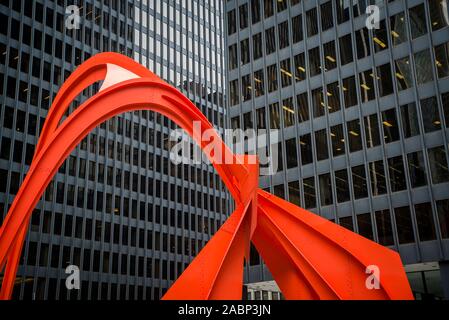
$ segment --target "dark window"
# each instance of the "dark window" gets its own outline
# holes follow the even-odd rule
[[[373,115],[366,116],[364,117],[365,133],[366,143],[368,148],[374,147],[380,145],[380,141],[379,128],[378,118],[377,114],[371,114]]]
[[[329,155],[328,155],[327,134],[326,129],[321,129],[323,130],[316,131],[315,134],[316,155],[318,161],[328,159]]]
[[[297,155],[296,138],[292,138],[285,141],[287,161],[287,169],[293,168],[298,166],[297,159]]]
[[[254,89],[255,97],[258,97],[265,94],[264,87],[264,71],[263,69],[254,72]]]
[[[408,40],[407,26],[406,19],[404,12],[402,12],[390,17],[391,37],[392,43],[394,46],[402,43]]]
[[[267,74],[268,88],[268,92],[272,92],[277,90],[278,86],[277,75],[277,66],[278,65],[274,64],[267,67]]]
[[[434,221],[431,204],[428,203],[415,204],[415,211],[418,229],[419,237],[420,241],[427,241],[436,239],[436,235]]]
[[[410,60],[408,56],[397,60],[395,60],[395,76],[397,85],[399,90],[404,90],[413,87],[413,82],[412,73],[410,65]]]
[[[302,20],[302,16],[301,14],[292,18],[292,29],[293,43],[296,43],[303,40],[303,29]]]
[[[325,106],[322,88],[319,88],[312,90],[312,100],[313,114],[314,118],[316,118],[324,115],[325,113]]]
[[[274,13],[274,9],[273,0],[264,0],[264,17],[267,18],[273,15]]]
[[[280,63],[281,83],[282,87],[290,86],[292,83],[292,75],[291,71],[290,58],[283,60]]]
[[[434,147],[435,148],[428,149],[428,154],[430,169],[432,177],[432,183],[436,184],[449,181],[449,176],[448,163],[446,157],[446,152],[444,146]]]
[[[240,42],[240,53],[241,65],[245,65],[245,64],[249,63],[250,59],[249,39],[245,39]]]
[[[279,105],[278,103],[274,103],[269,105],[270,121],[270,129],[279,129],[280,127],[280,116]]]
[[[353,57],[352,44],[351,33],[339,38],[340,52],[340,57],[341,65],[344,65],[352,62],[353,61]]]
[[[236,14],[235,10],[232,10],[228,12],[228,35],[230,35],[236,32]]]
[[[380,96],[385,96],[393,93],[393,86],[391,72],[390,64],[388,63],[381,66],[377,67],[378,87]]]
[[[322,31],[328,30],[329,29],[333,27],[333,22],[334,20],[332,10],[332,0],[320,5],[321,17],[321,25]]]
[[[303,179],[304,200],[304,204],[306,209],[315,208],[316,206],[316,195],[315,182],[314,177],[310,177],[310,178]]]
[[[413,188],[423,186],[427,184],[426,172],[425,168],[424,159],[422,151],[417,151],[419,152],[415,152],[407,154],[407,159],[409,172],[410,176],[411,184]]]
[[[316,75],[321,74],[321,68],[320,51],[319,47],[315,47],[317,48],[310,49],[308,53],[309,53],[309,58],[310,76],[312,77]]]
[[[252,96],[252,90],[251,79],[250,75],[246,75],[242,77],[242,88],[243,100],[244,102],[250,100]]]
[[[295,122],[295,112],[292,98],[287,98],[282,101],[282,105],[284,120],[284,127],[294,126]]]
[[[300,54],[294,56],[295,72],[295,78],[296,82],[301,81],[306,79],[306,72],[305,57],[304,53],[300,53]]]
[[[445,93],[441,95],[442,99],[443,111],[444,114],[446,127],[449,128],[449,93]]]
[[[287,4],[287,0],[279,0],[275,1],[277,2],[277,12],[280,12],[286,9],[288,5]]]
[[[388,109],[390,110],[383,111],[382,114],[382,122],[383,126],[384,136],[385,143],[388,143],[399,140],[399,132],[397,118],[395,109]]]
[[[316,8],[315,8],[312,9],[307,11],[306,14],[307,32],[307,36],[310,37],[317,34],[318,32],[317,10]]]
[[[336,68],[336,57],[335,42],[333,41],[329,41],[331,42],[326,43],[323,45],[325,68],[326,71]]]
[[[337,0],[335,1],[336,5],[337,19],[338,24],[340,24],[349,20],[350,16],[350,11],[349,13],[350,8],[349,3],[345,0]]]
[[[336,187],[337,201],[340,203],[345,202],[350,200],[349,182],[348,177],[347,170],[345,169],[341,169],[343,170],[336,171],[335,174],[335,183]]]
[[[306,165],[307,164],[312,163],[312,152],[311,135],[307,134],[300,137],[301,155],[302,165]]]
[[[446,200],[442,200],[436,201],[436,206],[438,214],[438,218],[441,232],[441,237],[445,239],[449,238],[449,199],[444,199]]]
[[[385,20],[381,20],[379,23],[379,28],[377,29],[378,28],[373,29],[373,39],[375,52],[378,52],[384,50],[388,48],[388,35],[387,31],[386,22]]]
[[[390,210],[386,209],[384,210],[380,210],[375,212],[377,231],[378,236],[379,244],[386,246],[389,246],[394,244],[392,228],[391,221]]]
[[[334,157],[341,155],[345,153],[345,141],[344,137],[342,124],[340,124],[335,126],[331,127],[330,131],[332,146],[332,152]]]
[[[438,78],[441,78],[449,76],[449,42],[446,42],[434,48],[435,52],[435,56],[436,64],[437,68]]]
[[[373,196],[384,194],[387,192],[386,180],[385,175],[384,165],[382,160],[377,160],[379,161],[370,162],[368,165],[370,175],[371,185],[371,189]]]
[[[307,92],[304,92],[304,93],[297,95],[297,100],[296,98],[297,103],[298,117],[298,122],[303,122],[309,120],[309,112],[308,97]]]
[[[349,148],[350,152],[354,152],[362,149],[361,131],[360,126],[360,121],[358,119],[347,122],[347,128],[349,143]]]
[[[366,214],[361,214],[357,215],[357,222],[359,234],[369,239],[374,240],[373,233],[371,217],[369,213],[364,213]]]
[[[370,55],[370,46],[368,30],[367,28],[363,28],[361,29],[356,31],[355,33],[356,37],[357,57],[359,59],[361,59],[365,57]]]
[[[230,103],[231,105],[235,105],[239,103],[239,86],[238,79],[234,79],[236,80],[230,81],[229,92]]]
[[[414,54],[415,65],[416,79],[418,83],[419,84],[423,84],[427,82],[433,81],[432,63],[428,63],[433,60],[431,58],[430,51],[427,49],[423,50]]]
[[[248,27],[248,4],[246,3],[239,7],[239,15],[240,29],[244,29]]]
[[[266,52],[267,56],[268,55],[276,51],[276,43],[275,30],[273,26],[265,31]]]
[[[229,69],[232,70],[236,68],[237,68],[238,64],[237,49],[237,44],[235,44],[230,46],[229,47],[228,53],[229,55]]]
[[[260,0],[251,0],[251,14],[252,22],[253,24],[259,22],[261,18],[261,13]]]
[[[411,219],[410,209],[407,205],[406,207],[400,207],[394,209],[396,224],[396,228],[398,236],[399,244],[413,243],[415,241],[414,236],[413,227]]]
[[[367,102],[374,99],[375,98],[374,85],[373,79],[374,75],[371,69],[359,73],[360,93],[362,101],[363,102]]]
[[[432,97],[430,98],[424,99],[420,101],[422,118],[423,120],[424,132],[432,132],[441,129],[441,120],[439,114],[438,105],[436,97]]]
[[[390,182],[391,192],[395,192],[407,189],[406,188],[405,173],[402,156],[397,156],[388,159],[389,174],[390,178]]]
[[[427,15],[423,4],[414,7],[410,9],[409,8],[409,13],[411,30],[412,38],[414,39],[423,35],[427,33],[427,24],[426,17]]]
[[[289,46],[289,34],[288,21],[286,21],[279,24],[278,27],[279,45],[280,49],[282,49],[288,46]]]
[[[331,205],[333,202],[332,189],[332,185],[331,178],[329,173],[325,174],[319,175],[319,183],[320,197],[320,201],[322,206]]]
[[[420,131],[418,123],[418,118],[416,108],[416,104],[414,103],[409,103],[411,104],[404,105],[400,107],[401,112],[402,124],[403,131],[405,138],[411,137],[420,134]]]
[[[262,34],[260,33],[258,33],[254,35],[252,39],[253,39],[253,60],[256,60],[262,57],[263,54],[262,49]]]
[[[357,199],[364,198],[368,196],[367,185],[366,174],[364,165],[358,165],[360,166],[353,167],[351,168],[352,172],[353,190],[355,199]]]
[[[351,77],[343,79],[343,82],[342,87],[345,106],[347,108],[356,105],[358,102],[356,88],[355,78],[356,77],[352,76]]]
[[[300,196],[299,181],[292,181],[288,183],[288,190],[289,202],[290,202],[296,205],[300,206],[300,201],[301,197]]]

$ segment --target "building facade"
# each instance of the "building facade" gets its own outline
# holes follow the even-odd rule
[[[380,1],[336,0],[226,0],[227,102],[232,128],[281,129],[281,140],[267,143],[279,145],[279,170],[273,175],[260,177],[261,187],[400,253],[416,298],[449,298],[449,181],[448,158],[449,120],[449,1],[400,0]],[[254,250],[245,276],[249,291],[259,291],[272,278]],[[365,13],[371,3],[379,8],[379,20]],[[367,20],[375,21],[379,25],[367,24]]]
[[[225,220],[228,210],[229,196],[215,171],[208,164],[190,165],[175,165],[169,160],[170,132],[178,126],[154,112],[140,111],[121,115],[107,121],[88,135],[61,167],[34,211],[24,248],[13,295],[17,299],[158,299],[183,270]],[[0,170],[0,222],[2,222],[29,167],[42,125],[52,101],[63,82],[77,66],[95,53],[110,51],[119,52],[133,58],[179,89],[198,106],[219,131],[223,131],[225,116],[223,89],[224,84],[223,3],[217,0],[168,1],[150,0],[60,0],[56,1],[30,0],[1,0],[0,5]],[[80,267],[81,290],[67,290],[65,268],[70,265]],[[82,93],[70,107],[71,112],[100,88],[97,83]]]

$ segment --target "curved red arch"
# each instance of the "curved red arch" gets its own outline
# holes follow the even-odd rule
[[[206,154],[231,193],[236,203],[236,210],[167,292],[163,299],[240,299],[243,274],[243,261],[252,239],[287,299],[410,299],[412,295],[398,254],[358,235],[272,195],[258,189],[258,165],[253,156],[234,155],[214,130],[210,141],[203,141],[199,136],[193,136],[193,121],[200,121],[202,132],[213,127],[195,105],[178,91],[132,60],[119,54],[104,53],[95,56],[85,62],[69,77],[54,100],[41,134],[32,163],[0,230],[0,267],[7,262],[0,298],[7,299],[11,297],[17,267],[31,212],[61,164],[80,141],[97,125],[123,112],[144,109],[156,111],[171,119],[191,135],[202,149],[211,144],[224,152]],[[83,104],[60,124],[61,120],[69,105],[84,88],[99,80],[104,80],[102,90]],[[366,267],[374,264],[382,271],[379,289],[373,290],[366,287]],[[231,164],[227,164],[224,157],[230,154],[233,160]]]

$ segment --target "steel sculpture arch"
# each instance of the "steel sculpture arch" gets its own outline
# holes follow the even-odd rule
[[[207,142],[193,134],[193,120],[201,123],[201,132],[214,128],[207,119],[190,100],[177,90],[131,59],[115,53],[100,53],[81,64],[62,86],[50,109],[38,142],[32,163],[0,229],[0,270],[5,267],[0,299],[10,299],[22,248],[32,211],[59,167],[80,141],[97,125],[123,112],[146,109],[158,112],[174,121],[189,134],[204,151],[208,145],[214,145],[206,155],[234,198],[236,209],[167,292],[162,299],[241,299],[244,258],[249,256],[249,243],[253,242],[287,299],[409,299],[413,298],[399,255],[395,252],[273,195],[258,189],[258,165],[256,156],[234,155],[215,131]],[[97,81],[104,81],[100,91],[80,106],[62,122],[62,118],[71,103],[82,90]],[[366,274],[369,266],[375,266],[380,273],[375,275]],[[379,282],[378,288],[371,288],[369,281]],[[228,164],[227,154],[231,156],[233,162]],[[217,153],[212,150],[223,150]]]

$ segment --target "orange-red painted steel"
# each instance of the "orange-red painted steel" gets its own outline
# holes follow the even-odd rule
[[[413,299],[412,294],[400,259],[397,253],[258,188],[258,164],[256,156],[244,155],[234,155],[216,132],[208,121],[195,105],[177,90],[131,59],[115,53],[101,53],[91,58],[78,67],[61,88],[50,109],[38,142],[32,163],[0,229],[0,271],[4,266],[4,275],[0,295],[0,300],[11,298],[23,243],[25,239],[32,211],[59,167],[76,146],[93,128],[112,117],[124,112],[144,109],[158,112],[172,120],[187,132],[203,150],[234,198],[236,209],[163,297],[163,299],[241,299],[244,259],[249,257],[249,245],[252,241],[287,299]],[[64,120],[62,119],[70,104],[81,91],[97,81],[104,81],[100,91],[80,106]],[[373,266],[379,269],[374,280],[379,282],[378,288],[367,285],[370,275],[366,269]],[[201,123],[201,134],[209,129],[208,139],[194,133],[194,121]]]

